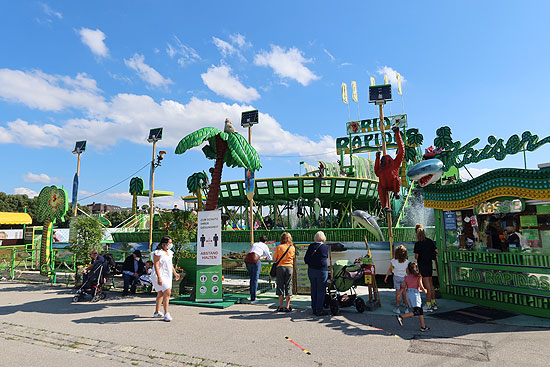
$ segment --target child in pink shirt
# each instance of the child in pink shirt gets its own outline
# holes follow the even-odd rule
[[[413,312],[411,312],[396,316],[399,325],[403,326],[403,319],[415,316],[419,316],[421,327],[420,331],[424,332],[431,329],[425,325],[422,306],[420,291],[426,293],[426,290],[423,285],[422,281],[422,277],[419,273],[418,265],[412,261],[407,268],[408,275],[406,276],[402,285],[402,290],[407,292],[406,293],[409,306],[413,308]]]

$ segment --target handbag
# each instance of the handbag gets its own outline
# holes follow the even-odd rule
[[[250,252],[245,256],[244,261],[245,263],[254,265],[257,264],[260,259],[260,255],[254,252]]]
[[[274,278],[276,277],[276,271],[278,264],[284,257],[287,253],[290,248],[291,245],[290,244],[287,248],[287,249],[285,252],[278,261],[273,263],[271,268],[270,271],[270,276]]]

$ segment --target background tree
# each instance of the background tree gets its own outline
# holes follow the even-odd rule
[[[40,264],[41,272],[45,273],[47,272],[42,270],[42,265],[47,264],[47,253],[50,247],[51,241],[50,235],[53,224],[57,221],[64,221],[68,208],[68,199],[67,192],[63,189],[56,186],[49,186],[42,188],[37,200],[37,209],[36,216],[38,221],[43,223],[42,237],[40,255]]]
[[[217,209],[223,165],[224,163],[231,167],[240,167],[248,169],[252,171],[258,171],[261,167],[261,165],[258,154],[254,148],[248,143],[244,137],[236,132],[229,119],[226,119],[226,125],[223,132],[213,127],[206,127],[198,130],[188,135],[181,140],[175,150],[175,154],[182,154],[192,148],[200,145],[206,141],[209,143],[202,148],[205,155],[208,159],[215,159],[214,171],[212,173],[212,179],[208,194],[205,210],[213,210]]]
[[[75,219],[74,229],[76,236],[75,241],[72,248],[76,256],[77,263],[88,263],[90,259],[89,256],[89,252],[93,249],[102,250],[102,241],[104,234],[104,228],[98,219],[93,217],[79,217]]]
[[[113,227],[116,227],[125,221],[132,216],[132,212],[129,210],[115,210],[117,211],[113,211],[107,212],[104,216],[104,218],[108,219]]]
[[[134,215],[138,214],[137,213],[137,196],[142,194],[144,186],[144,182],[142,178],[138,177],[134,177],[130,180],[129,193],[133,195],[132,205],[132,209],[131,213]]]

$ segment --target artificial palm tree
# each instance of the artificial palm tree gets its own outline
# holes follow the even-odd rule
[[[197,172],[188,177],[187,182],[187,186],[188,190],[196,196],[198,204],[198,209],[200,212],[203,208],[202,195],[202,190],[208,186],[208,177],[205,171],[201,172]]]
[[[230,120],[226,119],[224,132],[214,127],[206,127],[198,130],[188,135],[181,140],[177,146],[175,152],[177,154],[182,154],[192,148],[200,145],[206,141],[209,143],[202,148],[205,155],[208,159],[215,159],[214,171],[212,173],[212,179],[208,194],[205,210],[213,210],[217,208],[223,165],[224,163],[230,167],[240,167],[255,171],[259,170],[261,166],[258,154],[254,148],[248,143],[244,137],[236,132],[232,125]]]
[[[129,189],[129,193],[132,194],[133,198],[132,205],[132,214],[136,216],[137,210],[137,196],[142,194],[144,186],[144,182],[142,178],[138,177],[133,177],[130,182]]]
[[[37,199],[37,208],[36,217],[37,221],[43,223],[42,237],[40,253],[40,263],[41,273],[46,273],[46,271],[42,269],[42,265],[46,264],[47,260],[49,245],[51,242],[50,233],[54,223],[57,221],[65,221],[64,217],[68,210],[68,196],[66,191],[62,188],[52,185],[43,188],[40,193]]]

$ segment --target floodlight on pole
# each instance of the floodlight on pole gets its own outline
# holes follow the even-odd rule
[[[77,171],[74,177],[73,182],[72,204],[73,208],[73,213],[75,217],[77,214],[77,208],[78,188],[79,182],[80,160],[80,155],[85,151],[86,147],[86,141],[77,141],[74,149],[72,153],[77,155]]]
[[[250,236],[250,240],[251,246],[254,242],[253,231],[254,230],[253,215],[253,207],[254,185],[254,173],[245,168],[245,183],[248,187],[247,188],[247,196],[249,200],[249,218]],[[247,128],[248,128],[248,142],[251,146],[251,127],[254,125],[259,123],[259,114],[258,110],[250,110],[242,113],[241,120],[241,126]]]
[[[374,103],[379,106],[379,118],[382,146],[382,154],[386,156],[386,147],[385,124],[383,110],[383,105],[388,101],[392,101],[392,93],[391,84],[385,84],[381,85],[374,85],[369,87],[369,103]],[[393,240],[392,217],[391,210],[387,212],[387,219],[388,231],[390,246],[390,254],[393,254]],[[386,201],[388,203],[388,207],[391,208],[391,203],[389,199],[389,193],[385,193],[387,194]]]
[[[162,150],[159,154],[158,166],[155,161],[156,147],[156,143],[162,139],[163,128],[156,128],[150,130],[148,139],[147,140],[148,142],[153,143],[153,150],[151,166],[150,182],[149,199],[149,208],[150,212],[149,225],[149,251],[152,251],[152,239],[153,229],[154,207],[153,203],[154,191],[154,181],[155,167],[160,166],[160,162],[162,159],[163,153],[167,153]]]

